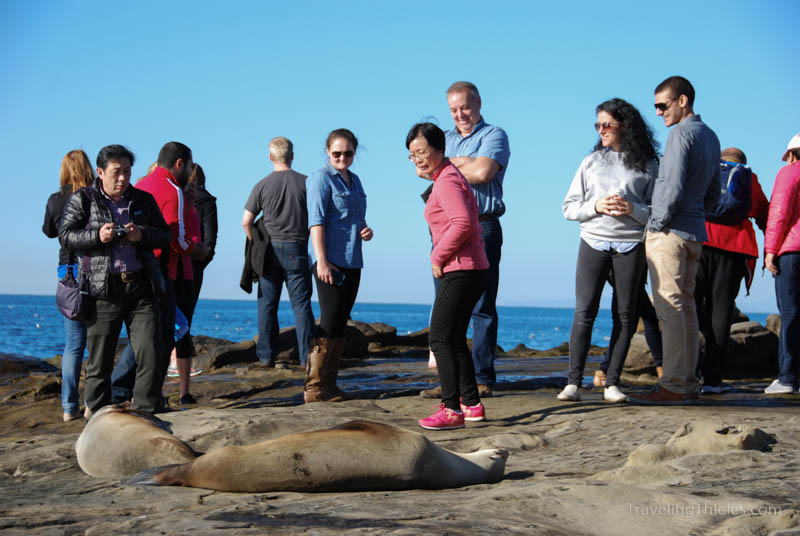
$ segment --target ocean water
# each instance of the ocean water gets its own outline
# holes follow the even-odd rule
[[[46,359],[62,352],[64,340],[64,318],[57,309],[54,296],[0,295],[0,353],[18,354]],[[537,349],[549,349],[568,341],[573,313],[571,308],[501,307],[497,308],[499,316],[498,344],[507,351],[520,344]],[[202,300],[198,302],[193,322],[192,333],[231,340],[236,342],[254,337],[257,333],[257,305],[255,300]],[[399,334],[407,334],[424,328],[428,325],[430,305],[399,304],[356,303],[351,315],[354,320],[365,322],[382,322],[396,327]],[[611,329],[611,319],[609,310],[601,310],[594,325],[592,344],[606,347]],[[295,325],[290,302],[281,302],[279,306],[279,320],[282,327]],[[748,315],[751,319],[765,324],[767,314],[754,313]],[[317,302],[311,302],[315,317],[320,316]]]

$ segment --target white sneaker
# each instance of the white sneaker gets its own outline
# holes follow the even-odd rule
[[[557,396],[557,399],[563,401],[576,401],[580,400],[580,394],[577,385],[568,384]]]
[[[765,394],[790,394],[794,391],[793,386],[789,385],[785,385],[781,383],[777,378],[764,390]]]
[[[619,402],[623,402],[627,401],[627,396],[619,390],[618,386],[611,386],[604,389],[604,400],[615,403]]]

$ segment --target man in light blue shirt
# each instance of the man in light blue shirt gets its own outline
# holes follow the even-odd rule
[[[654,296],[654,305],[662,327],[663,351],[663,375],[655,389],[647,395],[629,398],[630,403],[676,405],[697,403],[699,399],[699,383],[695,373],[699,355],[699,331],[694,294],[696,277],[703,243],[706,239],[705,212],[716,204],[720,194],[718,186],[720,145],[716,134],[693,113],[694,90],[690,82],[683,77],[673,76],[663,81],[655,90],[655,108],[667,127],[675,126],[670,133],[654,188],[651,213],[646,229],[646,253]]]
[[[482,236],[490,265],[487,277],[487,288],[474,308],[472,316],[473,338],[472,354],[480,397],[491,396],[491,389],[496,379],[494,362],[497,339],[498,320],[496,307],[502,240],[502,230],[499,219],[505,212],[503,198],[503,182],[510,155],[508,138],[503,129],[486,123],[481,116],[481,100],[477,87],[469,82],[459,81],[451,85],[447,91],[448,106],[456,128],[446,132],[446,155],[465,177],[472,187],[478,205]]]

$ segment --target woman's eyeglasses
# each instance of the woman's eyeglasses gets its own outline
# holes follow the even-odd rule
[[[599,132],[603,130],[619,127],[620,123],[594,123],[594,129]]]
[[[333,159],[338,159],[343,156],[346,158],[352,158],[354,155],[354,151],[350,150],[346,150],[348,151],[331,151],[331,155]]]
[[[431,150],[427,150],[423,151],[420,151],[416,153],[410,153],[408,157],[409,161],[415,162],[418,160],[423,159],[427,157],[431,154]]]

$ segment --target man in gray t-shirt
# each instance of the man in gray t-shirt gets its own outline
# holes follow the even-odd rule
[[[294,312],[300,363],[305,364],[309,350],[309,340],[313,336],[314,320],[310,302],[312,291],[307,249],[308,235],[305,180],[306,176],[291,169],[293,157],[293,146],[291,141],[282,136],[271,139],[269,146],[269,158],[275,170],[255,185],[246,203],[242,223],[246,235],[251,240],[256,216],[262,213],[264,227],[270,238],[270,244],[267,249],[263,272],[259,277],[258,300],[258,328],[259,334],[256,352],[261,363],[266,366],[274,366],[278,351],[278,305],[284,280],[287,287]]]

